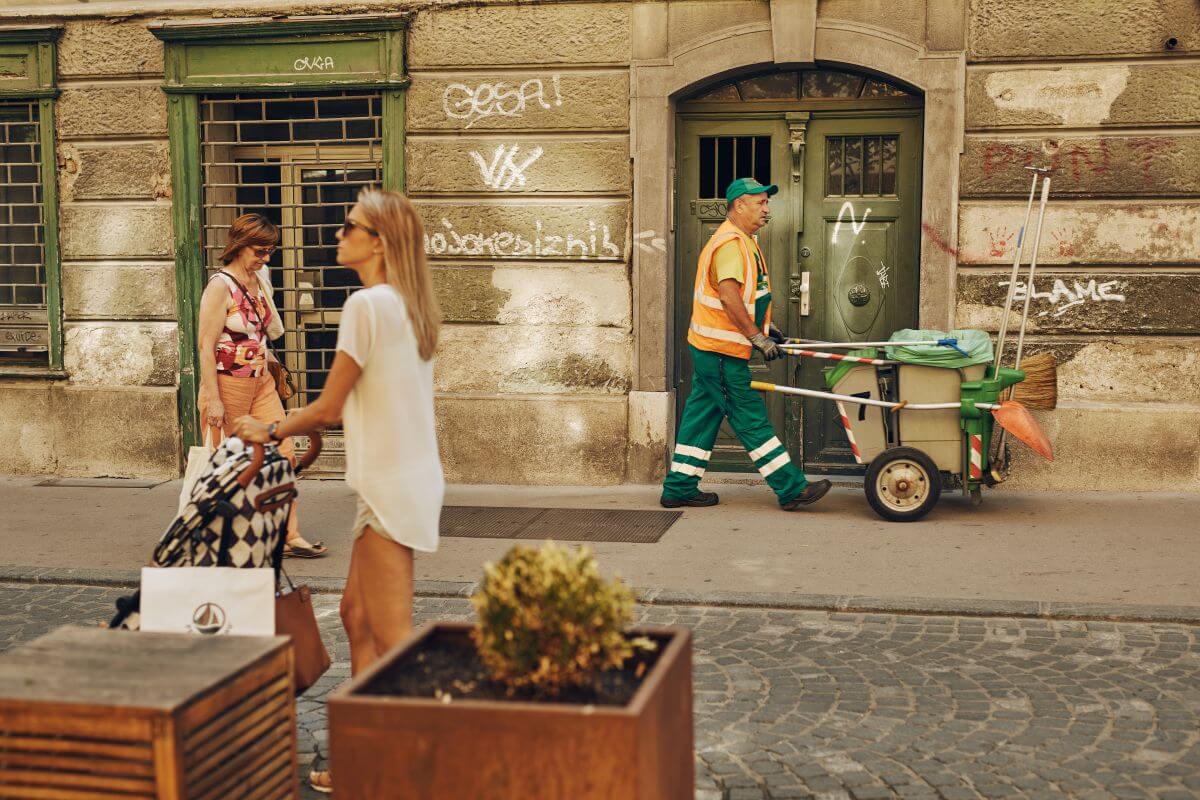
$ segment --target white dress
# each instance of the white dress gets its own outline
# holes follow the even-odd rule
[[[378,533],[415,550],[431,552],[437,549],[439,519],[443,500],[444,480],[436,439],[432,360],[422,361],[402,295],[387,283],[355,291],[343,306],[336,349],[349,355],[363,371],[347,397],[343,412],[346,458],[346,480],[375,515],[384,529]]]

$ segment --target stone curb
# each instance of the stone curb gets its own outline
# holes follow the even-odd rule
[[[1200,606],[1180,605],[1157,605],[951,598],[889,597],[707,591],[701,592],[655,588],[635,588],[639,603],[648,605],[701,606],[752,609],[804,610],[861,613],[920,614],[927,615],[1095,620],[1133,622],[1163,622],[1200,624]],[[140,570],[104,570],[80,568],[55,568],[0,565],[0,583],[19,584],[48,584],[124,588],[135,588],[139,582]],[[464,598],[471,596],[478,588],[478,582],[417,580],[414,593],[419,597]],[[336,594],[344,590],[344,578],[300,577],[297,582],[306,584],[316,594]]]

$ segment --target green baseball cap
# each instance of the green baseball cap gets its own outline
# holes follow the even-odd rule
[[[753,178],[740,178],[731,182],[727,188],[725,195],[727,202],[731,203],[737,198],[749,194],[757,194],[765,192],[769,196],[776,194],[779,190],[777,185],[763,185]]]

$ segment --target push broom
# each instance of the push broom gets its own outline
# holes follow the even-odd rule
[[[1046,176],[1043,181],[1029,270],[1013,368],[1025,371],[1026,379],[1015,386],[1011,398],[1027,408],[1046,410],[1055,408],[1057,403],[1057,377],[1055,360],[1051,354],[1042,354],[1032,357],[1022,365],[1023,343],[1031,300],[1034,293],[1034,282],[1039,248],[1050,187],[1050,177]],[[1024,225],[1018,243],[1004,316],[999,330],[994,375],[998,372],[1002,358],[1008,318],[1014,296],[1025,229]],[[1003,481],[1005,476],[999,465],[1004,453],[1004,444],[1008,428],[1002,428],[994,449],[998,457],[990,460],[996,466],[991,469],[991,477],[997,482]],[[1041,173],[1049,171],[1034,169],[1034,188]],[[1031,188],[1030,203],[1026,216],[1026,226],[1034,192]]]
[[[1030,275],[1026,288],[1026,293],[1014,367],[1024,370],[1026,379],[1011,390],[1011,398],[1032,409],[1049,410],[1056,408],[1057,398],[1057,384],[1056,363],[1053,355],[1047,353],[1034,355],[1022,363],[1022,346],[1031,298],[1034,292],[1033,279],[1049,187],[1049,168],[1025,167],[1033,173],[1024,221],[1018,233],[1016,248],[1003,315],[998,332],[993,378],[1000,367],[1003,357],[1009,319],[1018,281],[1022,251],[1030,220],[1033,202],[1039,178],[1046,176],[1041,199],[1033,252],[1031,256]]]

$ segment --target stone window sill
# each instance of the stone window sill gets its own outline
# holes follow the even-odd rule
[[[6,366],[0,365],[0,378],[20,378],[50,380],[63,380],[69,377],[67,371],[41,367],[28,367]]]

